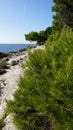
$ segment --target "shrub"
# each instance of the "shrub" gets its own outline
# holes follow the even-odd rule
[[[8,53],[0,52],[0,59],[8,56]]]
[[[26,63],[27,68],[28,68],[25,73],[20,79],[18,84],[19,88],[17,90],[14,95],[14,101],[7,101],[8,104],[7,111],[14,114],[14,119],[13,121],[17,127],[21,130],[47,130],[73,130],[73,33],[72,31],[68,29],[69,30],[63,30],[58,36],[58,33],[48,39],[46,43],[46,49],[44,50],[36,50],[32,53],[29,53],[29,59]]]
[[[2,129],[5,125],[4,121],[2,120],[0,120],[0,130],[2,130]]]
[[[1,118],[0,116],[0,130],[3,130],[1,129],[5,126],[5,122],[4,119],[6,118],[6,114],[5,112]]]
[[[7,68],[8,68],[8,64],[7,64],[6,60],[1,60],[0,63],[0,74],[1,74],[5,73]]]

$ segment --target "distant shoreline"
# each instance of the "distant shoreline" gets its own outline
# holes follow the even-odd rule
[[[4,52],[7,53],[13,51],[17,51],[23,49],[24,48],[37,46],[36,45],[35,43],[31,44],[25,43],[23,44],[0,44],[0,52]]]

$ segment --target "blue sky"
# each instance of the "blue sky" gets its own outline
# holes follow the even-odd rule
[[[26,42],[24,36],[24,34],[26,34],[32,31],[39,31],[45,29],[47,27],[52,25],[52,17],[53,13],[52,13],[51,9],[53,5],[53,1],[51,0],[0,0],[0,43],[24,43]]]

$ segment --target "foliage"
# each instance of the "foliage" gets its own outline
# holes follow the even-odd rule
[[[36,41],[38,43],[36,44],[42,45],[40,44],[44,44],[44,43],[47,39],[50,34],[51,34],[52,30],[52,28],[51,27],[47,27],[44,32],[44,30],[43,30],[39,32],[30,32],[29,34],[25,34],[25,36],[26,40],[31,41]]]
[[[5,125],[4,118],[5,120],[6,114],[5,112],[1,118],[0,116],[0,130],[2,130],[2,129]]]
[[[37,41],[38,33],[36,32],[30,32],[29,34],[25,34],[25,36],[26,40],[33,41]]]
[[[2,120],[0,120],[0,130],[2,130],[2,129],[5,125],[4,121]]]
[[[0,59],[8,56],[8,53],[0,52]]]
[[[29,55],[29,59],[26,64],[27,68],[26,71],[19,81],[18,88],[14,95],[14,100],[12,101],[7,101],[8,104],[7,111],[14,114],[14,119],[13,121],[17,127],[21,130],[73,130],[73,32],[69,29],[64,29],[59,35],[57,31],[53,36],[50,36],[46,43],[46,49],[44,50],[35,50],[32,54],[30,51]]]
[[[73,0],[53,0],[55,4],[54,5],[52,9],[52,10],[56,12],[56,15],[52,18],[54,18],[53,23],[53,28],[57,30],[62,28],[64,25],[68,25],[69,27],[73,28]]]
[[[7,68],[8,68],[8,64],[7,64],[6,60],[1,60],[0,63],[0,74],[1,74],[5,73]]]

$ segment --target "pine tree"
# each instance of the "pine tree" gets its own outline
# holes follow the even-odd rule
[[[54,29],[58,30],[59,29],[63,27],[64,25],[68,25],[69,27],[73,28],[73,0],[53,0],[55,4],[54,5],[52,9],[52,10],[56,12],[56,15],[52,17],[54,18],[53,25]]]
[[[12,101],[7,101],[8,105],[7,111],[10,113],[13,113],[14,119],[13,121],[17,127],[21,130],[73,130],[73,33],[72,31],[68,29],[69,30],[64,29],[59,36],[57,32],[48,39],[46,43],[46,49],[44,50],[37,50],[32,53],[30,51],[29,55],[29,59],[26,64],[27,68],[27,69],[23,76],[20,78],[18,88],[14,95],[14,100]]]

